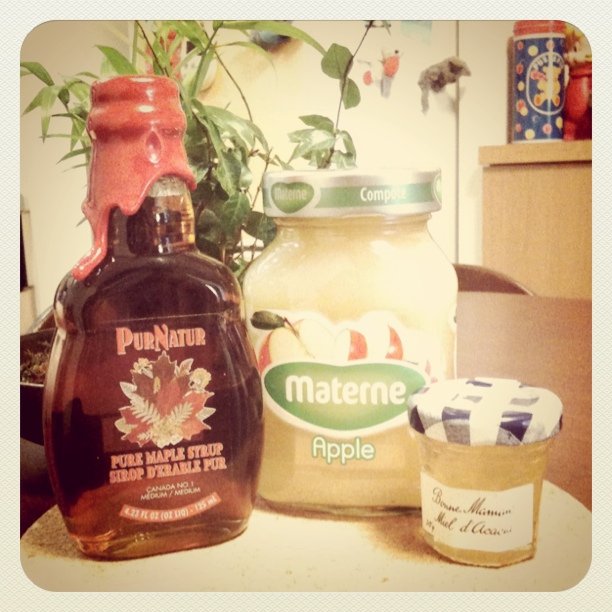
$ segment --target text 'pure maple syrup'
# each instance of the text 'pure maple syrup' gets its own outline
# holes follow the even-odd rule
[[[254,505],[261,457],[262,429],[261,389],[254,354],[247,340],[239,287],[232,273],[224,265],[200,254],[195,247],[193,211],[188,187],[194,186],[182,142],[185,124],[174,82],[161,77],[118,77],[92,86],[92,111],[87,122],[94,146],[87,199],[83,207],[95,233],[93,249],[59,284],[54,305],[57,329],[45,386],[44,409],[45,445],[54,492],[68,530],[82,551],[91,556],[114,558],[137,557],[220,543],[243,532]]]

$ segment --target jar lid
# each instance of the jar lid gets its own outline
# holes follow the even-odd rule
[[[558,20],[519,20],[514,23],[513,32],[514,36],[521,36],[555,34],[564,34],[566,25],[564,21]]]
[[[423,171],[404,169],[369,171],[351,169],[341,170],[279,171],[266,173],[263,182],[263,194],[264,212],[271,217],[333,217],[375,215],[415,215],[440,210],[441,177],[439,171]]]
[[[439,441],[473,446],[484,445],[516,445],[533,443],[555,436],[561,428],[562,404],[559,398],[549,390],[525,385],[516,380],[489,378],[472,378],[441,381],[425,387],[409,398],[409,425],[416,431]]]

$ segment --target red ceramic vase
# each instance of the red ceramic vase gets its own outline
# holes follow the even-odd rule
[[[564,111],[564,140],[583,140],[592,138],[592,67],[590,63],[573,67],[570,71],[570,77],[566,92]]]

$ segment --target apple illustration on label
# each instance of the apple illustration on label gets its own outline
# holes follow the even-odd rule
[[[293,361],[310,357],[307,351],[293,331],[285,327],[281,327],[270,332],[266,338],[260,350],[258,361],[260,371],[263,371],[269,364],[274,362]]]
[[[387,359],[396,359],[401,360],[403,357],[403,348],[401,340],[399,334],[393,327],[389,326],[389,345],[388,350],[386,356]]]
[[[326,325],[315,318],[304,318],[292,323],[286,317],[267,311],[259,311],[251,318],[251,322],[256,328],[269,330],[258,350],[258,365],[261,372],[270,364],[275,363],[308,360],[336,363],[343,363],[365,359],[379,361],[404,359],[404,344],[397,329],[389,323],[387,318],[380,316],[368,316],[358,322],[348,323],[341,327]]]
[[[312,319],[303,319],[292,325],[299,339],[309,355],[316,360],[327,361],[333,359],[334,338],[331,332],[321,323]]]
[[[383,327],[376,325],[369,325],[364,329],[365,333],[352,329],[344,329],[336,336],[334,356],[337,361],[349,360],[349,361],[368,358],[375,359],[394,359],[401,360],[403,356],[403,348],[401,339],[397,331],[388,324]]]
[[[334,356],[336,361],[365,359],[367,356],[367,342],[365,336],[360,332],[350,329],[343,329],[337,336],[334,345]]]
[[[285,326],[274,329],[268,334],[259,351],[258,364],[261,372],[271,363],[306,360],[311,359],[326,361],[332,360],[334,344],[333,335],[320,323],[314,320],[304,319],[290,325],[287,321]]]

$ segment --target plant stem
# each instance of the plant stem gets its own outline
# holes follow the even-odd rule
[[[254,205],[261,190],[262,189],[263,179],[270,163],[271,154],[273,153],[271,149],[270,152],[266,155],[265,160],[265,164],[263,172],[252,201]],[[262,219],[258,225],[253,241],[251,245],[251,262],[255,257],[256,244],[259,237],[259,232],[261,227]]]
[[[228,76],[236,88],[241,98],[246,109],[249,120],[253,122],[253,118],[248,103],[244,94],[242,90],[237,82],[221,58],[217,50],[215,48],[214,52],[217,59],[219,63],[225,71]]]
[[[338,134],[340,117],[344,97],[344,93],[348,82],[348,77],[353,65],[353,61],[360,49],[367,35],[374,24],[373,20],[369,20],[366,24],[364,33],[355,50],[351,55],[351,59],[347,64],[346,68],[341,80],[341,94],[336,115],[336,119],[334,127],[334,134]],[[328,168],[331,162],[331,160],[335,151],[335,144],[330,149],[328,155],[321,167],[324,168]]]
[[[351,59],[348,63],[342,78],[341,94],[336,116],[335,131],[337,131],[339,126],[339,122],[343,99],[348,77],[353,65],[353,61],[360,49],[368,33],[373,26],[373,21],[371,20],[366,23],[365,31],[357,47],[351,56]]]
[[[206,38],[207,43],[203,50],[200,53],[201,58],[196,73],[193,78],[192,96],[196,97],[198,93],[199,89],[198,85],[200,81],[206,75],[202,73],[206,64],[206,73],[210,65],[210,60],[207,62],[205,61],[214,40],[221,26],[217,24],[217,28],[213,26],[213,31],[210,37],[202,25],[200,26],[202,31]],[[214,48],[212,53],[215,54]]]
[[[144,39],[147,46],[151,52],[153,60],[158,67],[165,75],[169,77],[171,76],[165,68],[161,64],[153,47],[149,41],[145,31],[140,21],[136,20],[135,22],[139,29]]]
[[[132,43],[132,52],[131,63],[135,67],[138,56],[137,50],[138,44],[138,32],[136,26],[140,24],[136,19],[135,23],[134,32]]]

